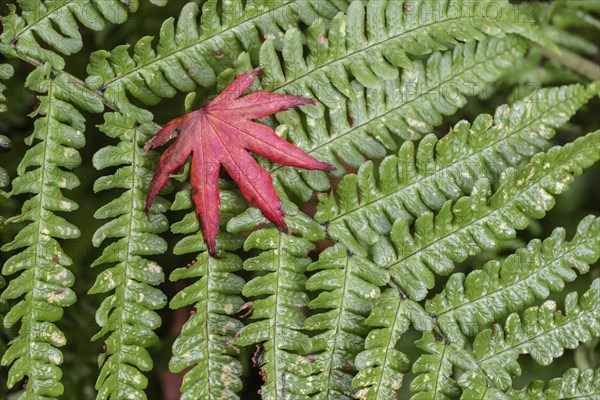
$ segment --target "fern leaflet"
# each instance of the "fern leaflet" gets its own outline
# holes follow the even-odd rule
[[[4,93],[6,87],[4,83],[1,82],[4,80],[8,80],[14,74],[14,70],[11,64],[0,64],[0,113],[8,111],[6,105],[4,103],[7,99]]]
[[[593,370],[591,369],[580,370],[576,368],[571,368],[566,371],[562,377],[550,380],[547,385],[540,381],[533,381],[526,387],[519,391],[511,390],[508,392],[512,399],[519,400],[558,399],[576,399],[592,400],[600,395],[600,369]]]
[[[410,325],[421,331],[430,331],[432,327],[432,320],[419,304],[407,298],[395,288],[390,288],[383,292],[377,305],[366,320],[365,324],[376,329],[370,330],[365,343],[365,350],[358,354],[356,358],[356,366],[359,372],[352,381],[352,385],[359,389],[356,394],[357,398],[362,400],[385,399],[391,400],[396,399],[396,392],[403,384],[403,373],[408,371],[410,363],[408,357],[403,353],[396,349],[396,344],[407,331]]]
[[[546,153],[536,154],[529,164],[517,170],[507,169],[501,177],[498,190],[491,196],[488,182],[484,179],[475,184],[471,196],[461,198],[454,204],[448,200],[437,214],[428,212],[416,219],[413,234],[409,229],[409,222],[402,217],[395,221],[390,237],[384,237],[373,247],[376,264],[385,265],[393,279],[411,298],[418,300],[423,299],[434,284],[435,274],[446,275],[452,271],[454,264],[495,245],[496,241],[513,238],[516,230],[525,228],[529,222],[528,218],[541,218],[554,204],[554,195],[564,192],[575,174],[580,174],[582,170],[596,162],[600,157],[600,131],[596,131],[562,147],[554,147]]]
[[[242,52],[247,51],[257,64],[261,40],[259,36],[279,38],[286,31],[280,27],[297,26],[299,22],[310,24],[317,17],[330,19],[339,11],[337,4],[345,5],[346,1],[326,0],[315,2],[307,0],[252,0],[244,2],[240,0],[226,1],[209,0],[203,3],[201,18],[197,21],[199,10],[197,3],[190,2],[183,7],[176,27],[173,18],[166,19],[161,28],[159,41],[155,51],[151,45],[152,37],[144,37],[135,44],[133,57],[127,52],[129,45],[122,45],[109,52],[104,50],[93,53],[89,63],[87,83],[91,88],[101,90],[106,97],[120,100],[117,105],[127,103],[127,92],[146,104],[156,104],[163,98],[171,98],[177,91],[190,92],[198,85],[205,87],[213,86],[219,73],[229,68]]]
[[[97,399],[122,398],[146,399],[143,389],[147,386],[147,378],[139,371],[149,371],[152,367],[152,361],[146,349],[157,342],[158,338],[154,332],[161,324],[160,316],[153,311],[166,306],[166,296],[156,286],[165,279],[161,266],[143,256],[165,253],[167,246],[166,242],[156,234],[168,230],[168,222],[163,214],[167,207],[166,201],[159,200],[154,212],[146,216],[144,212],[145,198],[155,158],[140,149],[153,132],[153,126],[149,124],[138,124],[132,116],[115,113],[106,113],[104,124],[98,128],[108,136],[121,139],[117,145],[102,148],[93,157],[94,167],[100,170],[118,166],[114,174],[99,178],[94,185],[94,191],[98,192],[117,188],[125,190],[118,197],[97,210],[93,217],[100,219],[112,219],[95,231],[92,242],[95,247],[99,246],[107,239],[117,239],[105,247],[100,257],[91,266],[107,264],[113,265],[99,273],[89,294],[116,292],[103,300],[96,314],[96,320],[101,329],[92,339],[96,340],[106,336],[104,350],[99,359],[101,369],[96,383]]]
[[[452,377],[452,364],[463,367],[461,354],[467,342],[465,336],[475,336],[484,327],[503,318],[511,311],[520,311],[533,303],[536,298],[546,299],[552,290],[557,291],[564,289],[564,281],[572,281],[577,276],[572,267],[582,274],[588,272],[589,266],[600,258],[600,219],[589,215],[580,222],[575,237],[569,242],[565,241],[564,229],[556,229],[551,236],[542,242],[536,239],[532,240],[526,248],[520,249],[505,259],[502,264],[496,261],[490,261],[480,270],[473,271],[465,278],[462,273],[453,274],[448,280],[442,292],[426,303],[425,308],[435,320],[437,333],[425,333],[417,343],[418,347],[425,351],[414,364],[413,372],[418,374],[411,384],[411,390],[416,393],[415,398],[435,398],[438,393],[460,393],[460,389]]]
[[[412,372],[418,374],[410,384],[410,388],[411,392],[415,393],[410,400],[438,399],[439,398],[459,398],[461,390],[458,384],[453,378],[453,364],[460,360],[463,349],[455,343],[451,343],[433,332],[425,332],[420,340],[415,342],[416,346],[425,352],[414,363],[412,367]]]
[[[266,273],[250,280],[244,287],[242,292],[245,297],[260,297],[251,304],[252,313],[250,318],[258,320],[243,327],[237,339],[238,345],[262,344],[264,352],[256,366],[260,366],[265,382],[261,389],[262,399],[280,399],[296,396],[307,396],[315,391],[314,385],[308,377],[312,371],[311,357],[303,357],[311,352],[312,346],[310,338],[302,332],[305,317],[300,310],[308,305],[308,296],[305,290],[305,269],[312,262],[306,255],[315,248],[309,239],[318,240],[324,238],[320,226],[298,211],[294,205],[284,200],[283,205],[288,225],[293,232],[301,233],[304,237],[298,237],[282,233],[273,228],[259,230],[250,234],[243,247],[246,251],[254,249],[261,250],[258,256],[245,259],[244,269],[250,271],[262,271]],[[249,227],[264,219],[257,209],[251,208],[245,213],[231,220],[228,226],[248,231]]]
[[[429,210],[439,210],[448,199],[455,200],[471,191],[475,182],[483,177],[495,182],[501,172],[508,167],[515,167],[545,147],[554,135],[554,129],[564,124],[574,112],[598,92],[598,84],[587,86],[575,85],[540,90],[511,106],[503,105],[496,110],[494,117],[486,114],[478,116],[472,124],[462,121],[440,140],[433,135],[424,136],[416,150],[412,142],[404,142],[396,156],[387,157],[379,167],[379,183],[375,179],[373,162],[364,163],[356,175],[348,175],[343,178],[337,190],[336,196],[319,196],[320,203],[315,219],[326,226],[328,235],[334,240],[343,243],[356,253],[366,255],[365,247],[376,244],[382,235],[389,235],[394,220],[402,217],[410,220]]]
[[[64,59],[52,49],[64,55],[68,55],[78,52],[84,46],[77,21],[86,27],[98,31],[103,29],[106,21],[117,24],[125,22],[129,12],[136,12],[139,0],[48,0],[43,2],[38,0],[21,0],[17,2],[21,10],[21,16],[17,12],[15,4],[8,4],[9,14],[1,18],[4,28],[0,38],[0,51],[7,56],[15,57],[30,58],[40,63],[50,63],[56,70],[62,70],[65,65]],[[155,4],[165,4],[167,0],[150,0]],[[51,49],[44,45],[39,43],[36,37],[42,39]]]
[[[366,88],[354,81],[351,85],[356,100],[341,98],[336,101],[336,105],[328,110],[327,118],[315,118],[308,116],[304,125],[298,112],[293,110],[277,115],[278,121],[293,129],[288,139],[317,159],[337,165],[339,177],[346,172],[344,163],[357,168],[368,159],[379,160],[386,156],[388,150],[397,150],[396,139],[415,140],[432,131],[433,127],[441,124],[443,115],[450,115],[466,104],[466,97],[476,95],[485,90],[487,84],[499,78],[525,52],[526,42],[514,35],[501,39],[496,38],[456,45],[453,51],[433,53],[425,62],[413,61],[413,69],[404,69],[398,78],[381,82],[381,87],[374,89]],[[298,172],[293,169],[276,166],[270,169],[282,185],[303,199],[308,199],[314,190],[325,191],[329,186],[325,174]],[[326,124],[330,120],[331,130]]]
[[[506,398],[501,392],[510,388],[513,376],[520,376],[521,370],[517,360],[520,354],[529,354],[538,364],[549,365],[554,358],[561,356],[564,350],[576,348],[580,344],[600,335],[600,326],[597,322],[600,318],[600,280],[596,279],[589,290],[579,297],[576,292],[569,293],[565,299],[565,312],[556,311],[556,302],[548,301],[538,307],[529,308],[520,316],[516,313],[509,316],[503,327],[499,324],[495,324],[493,329],[487,329],[478,334],[473,344],[473,350],[469,358],[470,368],[459,379],[459,383],[463,389],[463,398],[476,399],[494,395]]]
[[[234,344],[234,335],[242,328],[242,323],[232,315],[238,312],[244,303],[240,295],[245,281],[234,273],[242,269],[242,262],[239,257],[226,251],[221,251],[221,258],[216,259],[209,256],[199,230],[199,226],[195,212],[190,212],[182,220],[173,224],[171,229],[175,233],[190,234],[176,244],[174,252],[178,254],[199,253],[195,259],[187,267],[175,269],[170,276],[171,281],[193,278],[197,280],[179,292],[170,302],[170,308],[193,306],[193,311],[173,345],[173,355],[169,364],[170,371],[177,372],[190,368],[186,373],[181,387],[182,399],[238,399],[236,394],[242,387],[241,376],[242,366],[237,357],[239,350]],[[226,221],[232,214],[238,214],[246,207],[242,198],[234,193],[226,190],[221,190],[220,212],[224,216],[221,221]],[[222,233],[217,237],[220,250],[237,250],[243,245],[239,236]],[[192,209],[191,191],[185,190],[177,193],[172,210]]]
[[[311,398],[318,399],[351,399],[355,392],[351,384],[355,356],[363,349],[365,337],[370,330],[363,323],[373,307],[374,300],[380,296],[379,287],[385,285],[389,279],[388,273],[362,257],[349,253],[344,246],[337,245],[322,252],[318,261],[308,266],[307,271],[318,271],[306,281],[306,289],[320,292],[317,297],[307,305],[312,309],[324,309],[328,311],[318,313],[307,318],[304,323],[305,330],[322,332],[312,338],[312,352],[316,355],[313,364],[315,371],[311,380],[316,390]]]
[[[466,277],[462,274],[454,274],[448,280],[442,293],[426,303],[426,310],[437,318],[437,323],[448,340],[464,346],[465,336],[474,336],[484,326],[502,318],[511,311],[520,310],[534,302],[536,298],[544,299],[548,297],[551,291],[561,291],[564,287],[564,282],[572,282],[577,276],[575,269],[581,274],[589,272],[589,266],[600,258],[600,218],[589,216],[580,222],[575,236],[571,242],[565,242],[565,229],[557,229],[545,241],[534,240],[501,263],[497,261],[490,261],[480,270],[472,272]]]
[[[31,147],[25,154],[17,168],[18,175],[13,182],[11,196],[28,193],[33,195],[23,203],[21,214],[8,219],[6,223],[28,223],[15,237],[13,241],[2,246],[1,250],[7,252],[24,249],[8,259],[2,268],[2,275],[7,276],[22,272],[12,280],[2,294],[4,300],[22,299],[10,309],[4,320],[4,326],[8,328],[21,323],[18,335],[12,339],[2,358],[2,366],[11,366],[8,375],[8,388],[12,387],[27,376],[27,384],[21,398],[55,398],[63,394],[63,386],[60,382],[62,373],[59,367],[63,360],[62,353],[57,349],[66,343],[65,336],[54,323],[63,317],[63,308],[73,304],[77,298],[71,288],[75,278],[68,268],[73,263],[62,249],[57,239],[73,239],[80,236],[79,229],[54,213],[71,211],[78,208],[78,204],[62,195],[62,189],[70,190],[79,185],[79,180],[70,170],[82,164],[78,149],[84,146],[84,118],[70,103],[69,93],[60,89],[60,83],[56,82],[50,72],[50,66],[36,68],[27,79],[28,88],[46,94],[38,97],[40,104],[34,114],[41,116],[35,121],[34,132],[25,141]]]

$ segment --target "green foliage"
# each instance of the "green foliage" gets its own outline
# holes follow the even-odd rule
[[[510,388],[512,377],[520,375],[521,369],[516,361],[520,354],[529,354],[538,364],[547,365],[563,354],[564,350],[576,348],[580,342],[586,342],[600,334],[600,326],[598,322],[600,310],[600,280],[596,279],[589,290],[580,297],[576,292],[569,293],[565,299],[564,312],[558,311],[555,301],[547,301],[540,306],[527,309],[521,315],[513,313],[507,319],[504,325],[494,324],[493,329],[486,329],[479,333],[474,340],[472,353],[468,356],[462,354],[461,367],[469,366],[458,382],[463,389],[463,397],[476,399],[491,396],[509,398],[501,392]]]
[[[306,271],[318,271],[306,281],[306,289],[320,293],[307,306],[312,309],[325,309],[329,311],[314,314],[305,320],[304,327],[310,331],[324,331],[312,338],[312,352],[315,353],[313,364],[316,374],[312,383],[316,388],[313,399],[351,399],[355,392],[351,384],[355,356],[364,348],[364,339],[370,330],[365,326],[365,320],[373,308],[374,302],[380,295],[380,287],[386,284],[390,278],[387,272],[361,257],[350,253],[342,246],[337,245],[322,252],[318,261],[308,266]]]
[[[575,237],[569,242],[565,242],[565,230],[560,228],[555,230],[550,237],[542,241],[534,240],[501,263],[495,260],[489,262],[480,270],[473,271],[467,276],[461,273],[454,274],[448,279],[444,290],[433,299],[426,303],[426,310],[431,314],[436,316],[437,322],[445,337],[450,341],[465,345],[465,336],[474,336],[481,328],[504,317],[512,310],[519,310],[539,299],[546,299],[552,291],[562,291],[566,283],[576,279],[577,273],[584,274],[589,271],[589,265],[595,263],[600,257],[600,219],[589,216],[580,222]]]
[[[106,113],[105,123],[98,128],[111,138],[118,138],[120,143],[100,149],[93,157],[94,168],[101,170],[112,167],[118,167],[113,174],[101,177],[94,183],[94,193],[114,189],[125,189],[123,193],[96,211],[94,217],[100,219],[112,219],[95,231],[92,240],[93,246],[99,246],[107,239],[117,239],[105,247],[100,257],[93,262],[92,267],[105,264],[113,265],[99,273],[88,294],[116,292],[104,299],[96,314],[96,321],[101,329],[92,339],[106,338],[103,351],[99,358],[101,369],[96,385],[99,399],[119,398],[145,398],[144,390],[147,385],[147,380],[140,371],[152,370],[152,361],[146,349],[157,342],[159,338],[152,332],[160,326],[162,320],[154,310],[165,307],[166,297],[160,290],[153,287],[164,281],[164,275],[160,266],[143,256],[165,253],[167,242],[158,235],[168,229],[168,221],[163,214],[168,205],[159,199],[151,214],[145,215],[144,204],[154,161],[152,155],[142,151],[141,147],[153,132],[150,124],[138,124],[133,118],[116,113]]]
[[[257,320],[246,325],[240,330],[236,343],[241,346],[259,344],[255,357],[255,365],[261,367],[264,383],[261,389],[261,394],[264,399],[276,399],[287,395],[306,396],[314,391],[313,384],[302,378],[310,373],[312,366],[310,357],[304,357],[312,351],[311,339],[301,331],[305,318],[301,310],[308,305],[308,295],[304,291],[306,280],[304,273],[310,262],[307,253],[315,248],[309,239],[284,234],[272,228],[259,230],[251,233],[244,243],[244,250],[262,250],[258,256],[245,259],[243,267],[246,271],[265,272],[246,283],[242,291],[245,297],[260,297],[252,302],[250,320]],[[316,240],[323,237],[319,225],[298,215],[290,204],[284,210],[293,232],[296,225],[304,225],[304,236]]]
[[[331,18],[339,10],[336,5],[345,1],[325,0],[313,3],[307,0],[292,2],[285,0],[251,0],[244,3],[240,0],[221,2],[211,0],[204,3],[201,16],[197,22],[200,7],[194,2],[187,3],[182,9],[176,27],[174,18],[167,19],[161,26],[159,40],[155,51],[151,44],[153,37],[145,36],[135,44],[133,57],[128,52],[129,45],[121,45],[110,52],[102,50],[92,54],[87,70],[89,75],[86,81],[91,88],[100,90],[105,97],[115,101],[120,110],[131,107],[125,97],[127,92],[146,104],[156,104],[163,98],[173,97],[177,91],[190,92],[198,85],[205,87],[215,86],[217,74],[230,67],[242,52],[247,51],[256,62],[261,42],[260,37],[280,37],[286,32],[280,27],[297,26],[299,22],[310,24],[317,17]]]
[[[168,366],[172,371],[178,372],[191,368],[185,375],[181,389],[182,399],[217,398],[233,399],[238,397],[235,393],[242,389],[241,375],[243,366],[236,357],[240,352],[239,347],[234,344],[234,336],[242,328],[242,323],[234,317],[244,304],[241,293],[245,281],[235,273],[242,269],[242,261],[238,256],[227,251],[239,250],[243,242],[237,235],[220,234],[218,240],[221,258],[215,259],[209,256],[199,231],[199,226],[195,213],[191,211],[180,221],[172,225],[172,232],[179,234],[192,234],[179,241],[175,246],[174,252],[178,254],[199,253],[193,261],[185,267],[174,270],[169,277],[172,282],[184,279],[197,279],[175,295],[169,304],[172,309],[193,306],[191,316],[184,325],[180,334],[173,344],[173,355]],[[227,221],[231,215],[240,213],[246,206],[239,195],[234,192],[222,190],[220,209],[223,221]],[[191,191],[185,190],[177,193],[176,199],[172,206],[172,210],[186,210],[192,208]]]
[[[562,377],[550,380],[547,385],[540,381],[534,381],[525,388],[519,391],[509,391],[511,398],[522,400],[529,399],[551,398],[556,399],[566,399],[571,398],[592,399],[600,394],[600,369],[595,370],[589,369],[580,371],[575,368],[569,368]]]
[[[542,218],[554,204],[554,195],[564,192],[575,174],[580,174],[583,168],[590,166],[600,158],[600,131],[596,131],[562,147],[554,147],[547,152],[536,154],[528,164],[518,169],[508,168],[502,175],[496,191],[492,194],[489,182],[485,179],[479,180],[475,185],[470,196],[463,197],[455,202],[448,200],[438,213],[426,212],[414,221],[414,233],[410,233],[410,223],[402,217],[394,222],[389,238],[382,238],[374,248],[374,258],[378,264],[385,265],[393,279],[411,298],[421,300],[434,285],[436,274],[447,275],[453,270],[454,264],[485,250],[492,250],[500,240],[515,238],[516,230],[527,228],[530,218]]]
[[[346,171],[345,164],[356,168],[369,159],[379,160],[386,156],[386,150],[397,150],[396,139],[417,140],[442,123],[444,115],[451,115],[467,103],[467,96],[474,96],[484,91],[487,85],[503,74],[525,52],[526,42],[512,35],[504,39],[484,39],[482,41],[456,45],[452,52],[434,52],[425,62],[413,61],[411,69],[404,69],[399,77],[385,81],[377,88],[364,87],[357,81],[348,84],[352,91],[354,100],[341,97],[331,99],[334,107],[328,106],[328,119],[334,128],[330,129],[319,115],[306,117],[306,129],[301,129],[300,116],[293,111],[279,114],[278,121],[294,128],[294,134],[288,138],[311,155],[336,165],[340,176]],[[309,198],[313,190],[326,190],[329,186],[324,176],[310,172],[299,173],[292,169],[277,167],[272,170],[282,185],[304,199]],[[326,92],[332,97],[333,89]]]
[[[598,261],[600,254],[598,167],[575,179],[600,159],[600,136],[595,109],[600,91],[597,32],[600,8],[591,1],[534,2],[434,0],[256,0],[150,1],[162,9],[134,0],[10,0],[3,7],[0,54],[16,60],[0,65],[0,81],[10,78],[11,90],[0,82],[0,112],[12,116],[1,121],[0,151],[14,147],[0,158],[1,321],[6,329],[0,334],[3,398],[159,399],[176,397],[169,390],[180,373],[182,399],[256,399],[258,393],[265,399],[518,399],[597,398],[600,394],[597,348],[600,331]],[[251,89],[307,96],[318,102],[261,120],[314,157],[337,165],[336,173],[310,172],[258,160],[272,175],[292,234],[276,231],[256,208],[249,207],[226,175],[220,176],[220,258],[209,257],[191,200],[186,165],[146,214],[143,207],[159,154],[141,149],[167,119],[206,102],[239,74],[260,65],[264,75]],[[79,334],[94,316],[100,329],[92,338]],[[567,239],[566,230],[579,220],[575,235]],[[105,123],[93,128],[93,122],[102,112]],[[21,85],[39,95],[20,94]],[[122,24],[127,21],[135,28],[130,35]],[[545,367],[560,357],[560,367]],[[171,272],[166,281],[161,265]]]
[[[69,171],[81,164],[81,158],[77,150],[85,145],[83,116],[70,104],[71,100],[60,89],[60,83],[54,81],[49,66],[36,68],[28,77],[26,86],[44,95],[37,96],[40,103],[34,114],[41,116],[36,121],[33,132],[25,141],[30,146],[18,166],[18,175],[13,182],[11,196],[27,193],[33,195],[23,202],[21,214],[8,219],[6,223],[26,223],[25,227],[21,229],[12,241],[2,246],[1,250],[7,252],[21,250],[5,262],[2,268],[2,275],[7,276],[19,273],[2,293],[4,300],[20,299],[10,310],[4,319],[4,326],[8,328],[20,323],[19,333],[10,343],[2,358],[2,366],[10,366],[7,384],[10,389],[27,375],[28,381],[22,398],[39,398],[60,396],[63,392],[63,386],[60,382],[62,373],[59,367],[64,357],[58,348],[66,344],[65,335],[54,323],[62,318],[64,308],[76,302],[76,295],[70,288],[74,282],[74,276],[68,268],[72,263],[71,258],[63,251],[57,239],[74,239],[80,236],[80,229],[55,213],[72,211],[78,209],[78,204],[63,195],[62,190],[71,190],[80,184],[77,176]]]
[[[412,371],[418,375],[411,384],[411,390],[416,393],[414,399],[433,398],[444,394],[450,396],[461,392],[457,383],[452,377],[453,365],[463,369],[465,364],[463,353],[469,337],[475,336],[482,328],[502,319],[511,312],[523,310],[537,299],[547,299],[551,291],[562,291],[565,282],[573,281],[576,277],[575,269],[581,274],[587,273],[590,266],[600,258],[600,218],[589,216],[580,221],[575,237],[569,242],[565,242],[565,229],[557,228],[544,242],[534,238],[528,245],[509,256],[501,263],[495,260],[486,263],[482,269],[473,271],[467,276],[458,272],[449,278],[442,292],[426,302],[425,310],[435,319],[436,333],[425,332],[416,345],[426,352],[413,364]]]
[[[77,21],[89,29],[98,31],[104,29],[106,21],[116,24],[120,24],[126,21],[129,13],[137,10],[139,0],[129,0],[125,2],[120,0],[55,0],[51,1],[19,0],[20,15],[15,4],[8,4],[9,14],[1,18],[4,28],[0,38],[3,53],[8,56],[29,58],[40,63],[50,63],[54,69],[62,70],[65,66],[65,61],[59,54],[69,55],[80,51],[84,45]],[[155,4],[165,4],[167,0],[150,0]],[[39,43],[37,38],[41,38],[51,49],[44,45]]]
[[[8,64],[0,64],[0,108],[0,112],[6,112],[8,107],[3,103],[7,100],[3,92],[6,88],[5,84],[1,82],[2,80],[6,80],[12,77],[14,72],[12,65]]]
[[[547,146],[557,127],[561,126],[598,91],[598,84],[587,87],[576,85],[540,90],[511,106],[503,105],[496,110],[494,117],[487,114],[479,115],[472,124],[462,121],[455,126],[441,140],[432,134],[423,138],[416,149],[412,142],[404,142],[397,155],[388,157],[379,165],[379,182],[375,180],[376,172],[373,162],[368,162],[361,166],[357,174],[347,175],[343,178],[334,196],[320,196],[316,220],[326,225],[329,237],[346,245],[354,252],[364,255],[369,245],[377,245],[382,235],[389,235],[394,221],[401,217],[409,221],[430,210],[439,211],[448,199],[456,200],[460,197],[471,192],[477,180],[483,178],[495,182],[507,167],[516,167]]]
[[[408,370],[410,363],[408,357],[403,353],[396,349],[396,344],[407,331],[411,325],[419,331],[432,330],[432,320],[418,303],[406,297],[395,288],[389,288],[383,293],[379,302],[365,322],[368,326],[376,328],[370,331],[365,343],[365,349],[356,358],[356,366],[359,371],[353,380],[352,385],[360,389],[355,396],[360,399],[394,399],[403,382],[403,377],[402,373]]]

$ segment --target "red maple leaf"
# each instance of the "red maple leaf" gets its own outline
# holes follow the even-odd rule
[[[217,97],[203,107],[170,121],[144,146],[145,150],[160,146],[176,137],[175,142],[162,154],[157,170],[151,182],[145,209],[149,210],[155,197],[167,183],[170,175],[184,163],[189,155],[193,153],[190,177],[193,198],[205,241],[212,256],[217,254],[216,237],[219,227],[218,205],[220,201],[218,187],[219,170],[222,164],[240,188],[243,195],[250,204],[259,207],[265,216],[284,232],[290,232],[285,222],[280,200],[274,188],[271,177],[248,152],[249,150],[284,165],[313,170],[333,171],[334,166],[314,159],[301,150],[280,137],[269,127],[252,121],[299,105],[316,104],[313,100],[291,95],[282,95],[265,92],[257,92],[240,97],[253,83],[261,71],[260,67],[250,72],[242,74]]]

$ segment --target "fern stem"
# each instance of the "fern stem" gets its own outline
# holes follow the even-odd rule
[[[540,51],[545,57],[557,61],[562,65],[576,72],[584,77],[593,81],[600,80],[600,65],[581,56],[580,55],[565,48],[559,48],[559,53],[550,50],[543,47],[537,46],[536,49]]]

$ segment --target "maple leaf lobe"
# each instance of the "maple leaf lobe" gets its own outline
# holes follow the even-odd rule
[[[219,228],[219,198],[218,181],[220,167],[223,166],[239,187],[243,196],[251,205],[256,206],[283,232],[291,233],[285,222],[280,199],[275,190],[270,174],[260,167],[248,151],[264,156],[280,164],[304,169],[330,171],[336,169],[333,165],[316,160],[297,147],[280,137],[269,127],[253,121],[300,105],[315,104],[314,100],[292,95],[284,95],[265,92],[257,92],[241,97],[244,92],[249,89],[261,71],[260,67],[238,77],[214,99],[201,108],[169,121],[143,148],[147,150],[163,145],[172,139],[176,139],[162,155],[150,185],[145,210],[149,210],[155,197],[167,183],[170,175],[174,172],[192,155],[192,164],[190,172],[190,182],[192,186],[192,196],[205,241],[211,256],[217,256],[216,238]]]

